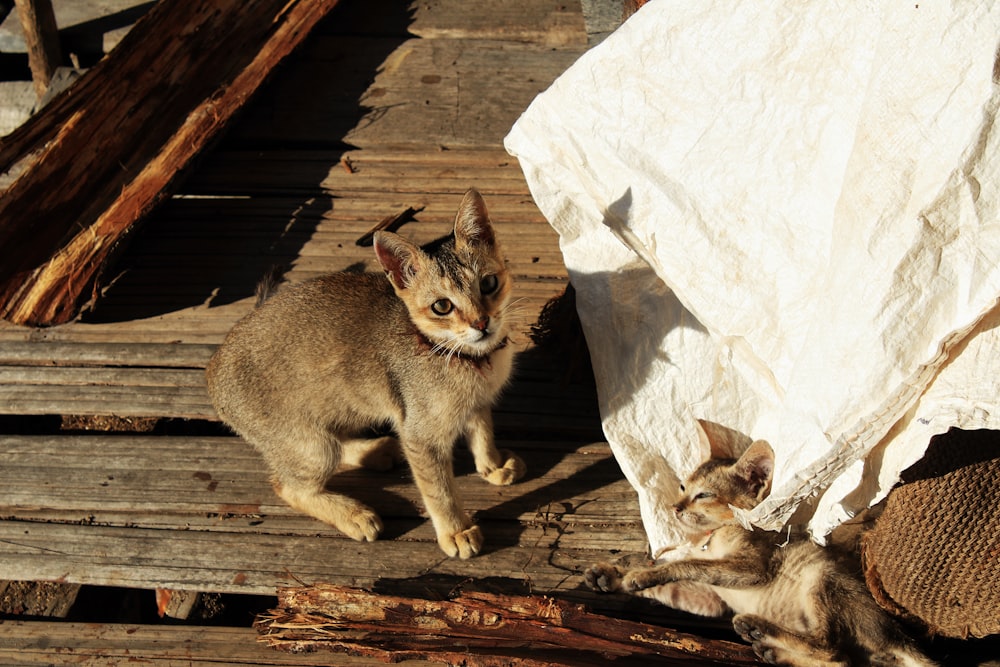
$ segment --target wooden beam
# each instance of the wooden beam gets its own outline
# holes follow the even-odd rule
[[[14,0],[17,6],[27,48],[34,89],[39,100],[44,96],[49,86],[53,74],[61,59],[61,54],[57,27],[52,5],[50,0]]]
[[[5,170],[38,149],[38,157],[0,198],[0,317],[19,324],[54,325],[72,320],[84,304],[99,294],[103,269],[122,247],[131,228],[171,193],[194,159],[219,134],[276,67],[305,37],[338,0],[162,0],[141,20],[109,56],[0,145],[0,169]]]
[[[356,589],[321,584],[278,590],[279,608],[260,616],[255,624],[262,642],[279,650],[293,652],[324,650],[394,662],[404,659],[422,659],[474,667],[566,665],[604,665],[619,658],[631,665],[654,661],[659,665],[704,664],[747,665],[757,664],[751,647],[730,641],[709,639],[663,627],[596,614],[581,606],[542,596],[516,596],[487,593],[464,593],[452,599],[441,601],[378,594]]]
[[[292,655],[271,650],[254,641],[255,633],[250,627],[223,627],[170,624],[141,625],[92,623],[39,620],[14,620],[7,618],[0,625],[0,664],[45,667],[56,664],[93,665],[117,665],[140,664],[146,667],[216,667],[227,665],[300,667],[329,665],[328,655]],[[344,657],[337,663],[341,667],[371,667],[371,660]]]

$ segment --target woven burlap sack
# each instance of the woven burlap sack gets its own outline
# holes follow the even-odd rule
[[[980,637],[1000,633],[1000,431],[960,431],[955,429],[933,440],[924,458],[904,474],[903,483],[892,491],[874,528],[862,539],[862,554],[867,584],[879,604],[895,615],[923,623],[931,633],[955,638]]]

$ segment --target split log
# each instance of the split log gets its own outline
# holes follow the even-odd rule
[[[61,60],[58,31],[51,0],[14,0],[19,12],[22,29],[25,39],[35,92],[39,101],[45,95],[53,75]]]
[[[512,596],[487,593],[465,593],[445,602],[377,594],[355,589],[321,584],[278,590],[280,608],[258,617],[255,625],[261,641],[276,649],[292,652],[323,650],[393,662],[416,659],[475,667],[565,665],[602,665],[621,658],[623,664],[689,664],[696,659],[700,664],[757,665],[751,647],[730,641],[704,638],[663,627],[589,613],[583,606],[541,596]]]
[[[34,152],[31,164],[0,198],[0,317],[19,324],[55,325],[75,318],[83,304],[99,295],[101,274],[121,246],[131,228],[172,192],[197,155],[223,130],[279,63],[298,46],[338,0],[161,0],[143,17],[109,56],[0,144],[0,171],[8,170]]]

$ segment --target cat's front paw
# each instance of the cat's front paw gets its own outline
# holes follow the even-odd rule
[[[626,592],[631,593],[635,593],[653,587],[665,584],[671,583],[674,579],[665,576],[655,568],[633,569],[623,575],[621,589]]]
[[[585,581],[590,588],[597,591],[608,593],[613,593],[621,590],[622,578],[622,571],[617,567],[609,563],[602,562],[593,565],[584,572]]]
[[[526,466],[522,459],[511,451],[503,449],[498,451],[504,460],[503,466],[482,473],[483,477],[490,483],[494,485],[503,486],[509,485],[522,478],[526,471]]]
[[[473,557],[479,553],[484,542],[482,531],[476,524],[468,528],[453,534],[439,536],[438,541],[441,548],[448,556],[466,559]]]
[[[374,542],[383,530],[383,524],[378,514],[369,508],[359,505],[350,515],[337,522],[336,527],[351,538],[358,541]]]

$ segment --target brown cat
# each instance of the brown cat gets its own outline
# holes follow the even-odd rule
[[[481,195],[471,189],[461,203],[451,237],[421,249],[393,232],[377,232],[374,241],[376,256],[385,273],[341,273],[324,276],[282,289],[272,296],[266,288],[259,306],[235,325],[207,367],[208,388],[219,417],[261,453],[271,470],[275,490],[289,505],[332,525],[356,540],[374,541],[384,527],[378,515],[363,503],[325,488],[335,471],[354,465],[386,470],[402,452],[409,464],[437,534],[438,543],[447,555],[468,558],[480,552],[484,536],[467,516],[456,493],[452,465],[453,445],[464,435],[473,454],[477,471],[491,484],[508,485],[525,474],[522,459],[494,446],[491,409],[511,373],[513,352],[508,343],[508,303],[512,282]],[[392,428],[393,436],[374,437],[372,430]]]
[[[690,554],[682,560],[626,571],[605,562],[592,566],[584,575],[590,587],[607,592],[622,591],[652,598],[674,608],[714,618],[734,611],[733,627],[752,646],[759,657],[769,663],[798,666],[895,665],[932,665],[876,603],[860,580],[852,575],[832,553],[806,538],[786,540],[785,534],[745,529],[735,520],[732,508],[751,509],[769,494],[775,456],[768,442],[756,441],[737,459],[713,459],[701,465],[680,487],[681,497],[674,509],[679,522],[691,532]]]

